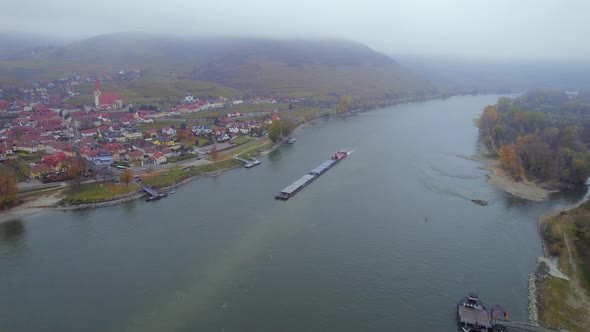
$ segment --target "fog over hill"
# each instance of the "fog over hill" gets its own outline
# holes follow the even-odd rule
[[[574,60],[511,60],[507,59],[503,60],[475,58],[393,55],[403,65],[410,68],[415,72],[438,86],[455,91],[504,92],[511,91],[520,92],[538,88],[546,88],[564,90],[578,90],[590,87],[590,61]]]
[[[23,52],[23,56],[16,60],[0,61],[0,74],[13,80],[29,81],[54,79],[63,75],[93,75],[98,73],[132,69],[141,69],[155,78],[160,76],[213,82],[247,92],[277,96],[334,99],[342,95],[348,95],[361,99],[370,98],[385,99],[429,95],[435,92],[434,86],[387,56],[359,43],[334,39],[216,38],[177,37],[157,35],[119,33],[94,37],[59,46],[42,48],[33,53]]]

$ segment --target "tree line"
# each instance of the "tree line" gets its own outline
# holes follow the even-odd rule
[[[499,157],[500,164],[505,169],[517,180],[524,179],[551,181],[556,181],[562,184],[573,185],[583,184],[590,175],[590,154],[586,144],[590,142],[590,122],[585,114],[568,113],[566,109],[571,108],[571,103],[567,95],[553,91],[545,92],[535,91],[514,99],[504,97],[499,99],[496,105],[486,106],[478,122],[479,132],[483,143],[490,153]]]

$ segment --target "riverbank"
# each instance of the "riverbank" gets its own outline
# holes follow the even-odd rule
[[[590,204],[586,202],[572,209],[552,211],[538,218],[539,235],[542,240],[544,256],[538,259],[536,268],[532,278],[533,287],[537,293],[531,298],[534,302],[532,316],[550,325],[562,327],[572,331],[590,331],[590,317],[588,313],[590,309],[590,281],[584,271],[584,262],[583,257],[577,250],[573,240],[578,235],[574,234],[573,223],[576,218],[590,219]]]
[[[542,201],[547,200],[552,193],[558,192],[558,190],[553,190],[547,189],[548,185],[546,183],[527,181],[529,180],[516,181],[503,169],[501,168],[498,159],[487,157],[481,154],[477,155],[459,155],[459,157],[469,160],[476,161],[483,164],[479,168],[491,172],[486,175],[486,182],[498,189],[515,196],[525,199],[535,201]]]
[[[0,215],[0,223],[28,216],[42,213],[56,209],[57,204],[63,199],[63,188],[58,190],[52,190],[48,193],[40,192],[33,195],[29,195],[27,198],[23,199],[23,203],[19,205],[2,212]]]
[[[102,201],[84,204],[66,205],[60,205],[66,195],[65,191],[66,187],[55,192],[47,193],[40,192],[29,196],[23,203],[8,210],[4,211],[0,215],[0,223],[16,219],[49,211],[58,211],[75,210],[99,208],[117,205],[142,198],[146,195],[140,189],[126,194]],[[229,166],[219,168],[213,171],[201,172],[197,174],[186,177],[172,183],[157,187],[158,190],[166,192],[177,188],[201,177],[216,177],[229,170],[241,167],[241,164],[233,164]],[[273,151],[284,143],[284,139],[275,143],[271,144],[269,148],[260,151],[254,156],[264,156]],[[223,161],[218,162],[218,164],[222,163]],[[214,163],[208,165],[216,165]],[[164,169],[162,172],[168,171]],[[173,164],[170,168],[174,167]]]

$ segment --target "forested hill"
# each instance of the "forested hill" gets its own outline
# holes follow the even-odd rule
[[[52,80],[61,76],[76,75],[91,75],[103,72],[116,72],[120,70],[140,69],[153,78],[179,79],[211,82],[227,87],[238,89],[246,93],[279,97],[296,97],[323,100],[337,100],[339,96],[346,95],[362,99],[389,99],[432,95],[437,91],[431,84],[385,55],[358,43],[340,40],[289,40],[238,38],[190,38],[132,34],[110,34],[87,39],[61,46],[37,48],[35,52],[22,52],[22,58],[0,61],[0,78],[10,82],[44,80]]]
[[[499,157],[502,167],[511,172],[515,179],[528,178],[570,185],[583,184],[590,175],[590,153],[588,149],[590,142],[590,92],[582,92],[576,96],[569,96],[563,92],[548,90],[535,90],[515,99],[500,98],[497,104],[485,108],[479,120],[479,129],[481,138],[488,149]]]

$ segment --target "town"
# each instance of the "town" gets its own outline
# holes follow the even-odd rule
[[[272,122],[280,119],[278,104],[288,105],[288,110],[301,101],[296,99],[277,100],[269,97],[237,98],[196,98],[189,93],[173,107],[159,108],[153,105],[126,103],[118,93],[102,91],[101,82],[116,80],[136,80],[143,74],[139,69],[86,77],[60,78],[51,82],[35,83],[29,88],[5,88],[0,91],[0,113],[2,124],[0,131],[0,161],[14,170],[18,182],[40,181],[44,183],[69,180],[77,176],[92,177],[117,182],[116,170],[133,167],[137,173],[149,172],[161,165],[187,159],[216,161],[216,152],[261,139]],[[82,84],[93,84],[94,103],[90,105],[73,105],[68,103],[69,99],[81,95],[77,88]]]

